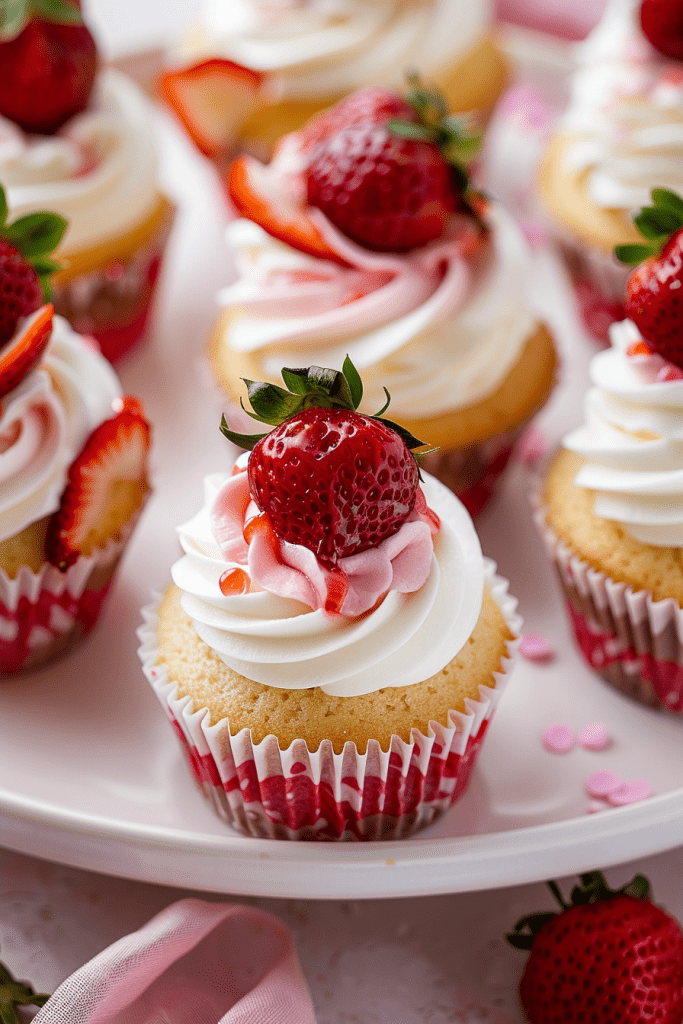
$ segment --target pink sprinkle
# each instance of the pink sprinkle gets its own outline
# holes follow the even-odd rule
[[[546,638],[539,634],[530,632],[523,635],[520,642],[519,650],[521,655],[528,660],[533,661],[545,661],[550,660],[554,657],[555,653],[554,649]]]
[[[534,426],[530,426],[525,430],[516,447],[516,453],[518,458],[527,465],[533,467],[545,456],[548,450],[548,443],[544,435]]]
[[[565,753],[570,751],[573,747],[575,743],[575,736],[573,730],[565,724],[557,723],[546,728],[542,735],[542,743],[546,750],[553,753]]]
[[[610,804],[617,806],[621,806],[642,800],[648,798],[652,793],[650,784],[645,780],[630,780],[622,782],[615,791],[610,793],[608,797]]]
[[[585,812],[589,814],[597,813],[606,809],[607,807],[604,801],[600,800],[592,800],[589,804]]]
[[[605,798],[609,797],[618,790],[623,784],[617,775],[611,771],[607,770],[602,770],[591,774],[587,778],[585,784],[585,788],[588,795],[597,798]]]
[[[600,722],[595,722],[587,725],[580,731],[577,738],[579,745],[585,749],[593,751],[601,751],[606,749],[611,745],[612,739],[605,725]]]

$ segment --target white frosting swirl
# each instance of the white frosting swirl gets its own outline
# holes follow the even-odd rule
[[[599,517],[619,522],[637,541],[654,546],[683,546],[683,380],[657,380],[639,360],[626,357],[630,345],[643,339],[632,321],[627,320],[612,325],[610,332],[611,347],[593,357],[589,372],[594,386],[586,396],[584,425],[564,438],[564,446],[582,455],[586,461],[575,479],[576,484],[596,491],[594,510]]]
[[[270,75],[269,87],[274,99],[312,99],[343,95],[369,84],[402,85],[406,67],[417,67],[423,75],[436,74],[475,47],[486,32],[491,17],[490,0],[372,0],[309,0],[305,2],[262,0],[209,0],[205,3],[197,36],[185,49],[185,56],[218,55]]]
[[[580,137],[569,150],[568,162],[571,169],[578,172],[587,171],[587,188],[590,198],[597,206],[631,211],[649,204],[652,187],[666,187],[678,192],[683,191],[683,73],[680,65],[669,62],[655,51],[643,34],[639,22],[640,0],[610,0],[600,23],[578,50],[579,68],[573,79],[570,105],[564,119],[566,128]]]
[[[481,611],[484,581],[484,565],[479,542],[469,515],[455,496],[435,479],[424,473],[423,488],[428,505],[440,516],[441,528],[435,538],[431,569],[426,583],[416,593],[389,592],[380,606],[361,619],[349,619],[312,610],[304,604],[252,588],[248,594],[224,596],[218,582],[229,565],[222,557],[210,525],[210,508],[226,474],[216,474],[205,479],[205,503],[199,514],[178,530],[185,555],[172,567],[172,579],[183,592],[181,603],[199,635],[232,669],[262,684],[288,689],[319,687],[333,696],[352,696],[390,687],[412,685],[437,673],[456,656],[471,634]]]
[[[129,230],[151,213],[158,199],[156,150],[153,136],[151,103],[127,76],[108,69],[98,76],[90,108],[72,119],[53,137],[25,135],[11,122],[0,118],[0,181],[6,189],[10,214],[17,216],[40,210],[56,211],[68,220],[68,227],[57,255],[65,255],[106,241]]]
[[[384,386],[391,393],[393,417],[411,419],[419,409],[434,415],[469,405],[492,393],[512,369],[536,324],[525,303],[531,277],[527,245],[513,220],[500,206],[489,207],[490,241],[474,259],[464,259],[457,239],[445,238],[406,255],[382,254],[360,248],[338,233],[319,211],[307,211],[331,247],[352,265],[348,268],[308,256],[280,243],[252,222],[240,218],[227,227],[228,242],[236,251],[240,280],[220,293],[219,300],[233,314],[225,325],[224,342],[231,350],[249,352],[265,379],[279,380],[280,369],[295,357],[298,365],[321,365],[340,369],[347,353],[362,374],[365,390],[363,407],[373,412],[384,404]]]
[[[0,541],[13,536],[32,523],[56,511],[65,485],[69,466],[94,428],[112,415],[112,401],[121,395],[120,383],[109,363],[88,343],[72,331],[67,321],[55,315],[52,336],[43,358],[15,389],[2,399],[0,415]]]

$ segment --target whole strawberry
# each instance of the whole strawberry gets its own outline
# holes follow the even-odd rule
[[[14,0],[9,4],[0,4],[0,115],[14,122],[25,131],[44,134],[53,134],[69,119],[86,108],[97,71],[97,53],[94,41],[80,14],[80,4],[63,0]]]
[[[0,185],[0,348],[12,339],[21,320],[37,310],[49,296],[48,276],[58,268],[58,264],[51,260],[49,255],[60,242],[66,227],[66,221],[56,214],[40,212],[21,217],[11,223],[7,222],[8,209],[4,191]]]
[[[348,356],[341,372],[314,366],[307,369],[282,369],[282,376],[290,391],[269,384],[246,381],[253,417],[276,427],[269,434],[241,435],[230,430],[224,417],[220,429],[234,443],[252,450],[248,465],[250,494],[279,539],[311,549],[325,566],[333,568],[339,559],[368,549],[398,531],[415,507],[419,476],[418,464],[410,449],[424,448],[422,443],[393,422],[355,412],[362,398],[362,382]]]
[[[466,138],[461,122],[448,116],[441,96],[424,89],[414,80],[406,101],[398,100],[396,113],[386,101],[371,109],[372,119],[345,122],[343,106],[341,112],[341,127],[336,131],[325,130],[321,141],[312,153],[307,172],[307,197],[309,205],[319,208],[340,231],[364,247],[379,251],[407,252],[442,236],[452,213],[459,210],[471,212],[465,197],[469,182],[460,162],[472,153],[477,141]]]
[[[523,918],[507,938],[517,948],[531,950],[520,985],[520,999],[530,1024],[584,1024],[591,1021],[601,1024],[624,1024],[627,1020],[639,1024],[680,1024],[683,1019],[683,932],[678,922],[650,901],[648,881],[640,875],[620,890],[610,890],[600,872],[591,872],[581,876],[581,885],[573,888],[571,905],[564,901],[555,882],[549,884],[561,907],[560,913],[540,913]]]
[[[667,189],[654,189],[652,193],[653,206],[645,208],[633,219],[647,243],[616,246],[615,252],[620,261],[629,264],[640,264],[629,277],[626,287],[626,313],[633,320],[650,349],[681,368],[683,362],[683,199]]]
[[[640,13],[641,26],[645,35],[653,46],[663,55],[676,60],[683,61],[683,7],[679,0],[643,0]]]

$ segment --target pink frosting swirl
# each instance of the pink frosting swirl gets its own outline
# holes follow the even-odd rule
[[[239,470],[220,487],[210,511],[211,530],[224,559],[232,565],[246,567],[250,580],[260,588],[276,595],[301,602],[313,609],[349,617],[360,616],[375,607],[389,590],[407,593],[417,591],[425,584],[430,572],[433,550],[432,536],[439,530],[438,516],[428,508],[421,490],[413,513],[394,535],[387,538],[374,548],[340,559],[335,572],[324,567],[310,549],[278,539],[262,519],[260,528],[247,529],[248,541],[245,537],[245,526],[259,522],[259,511],[250,496],[247,473]]]

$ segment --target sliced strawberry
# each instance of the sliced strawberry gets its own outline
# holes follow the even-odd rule
[[[274,194],[267,167],[251,157],[243,156],[232,162],[228,178],[228,189],[231,201],[239,214],[253,221],[275,238],[307,254],[347,266],[346,261],[331,249],[318,229],[299,206],[285,195]]]
[[[89,436],[81,452],[69,468],[66,487],[62,495],[60,506],[51,518],[46,535],[45,548],[47,559],[64,572],[82,555],[88,555],[124,530],[142,506],[148,489],[146,468],[150,439],[150,428],[137,401],[124,399],[122,409],[112,418],[99,425]]]
[[[183,69],[165,72],[160,78],[159,85],[163,96],[176,113],[194,142],[204,155],[214,158],[223,153],[232,141],[238,128],[256,105],[258,93],[265,79],[263,74],[222,58],[213,58]]]
[[[51,337],[53,321],[53,305],[47,304],[38,309],[23,321],[13,337],[0,351],[0,398],[12,391],[27,375],[38,362],[46,348]]]

